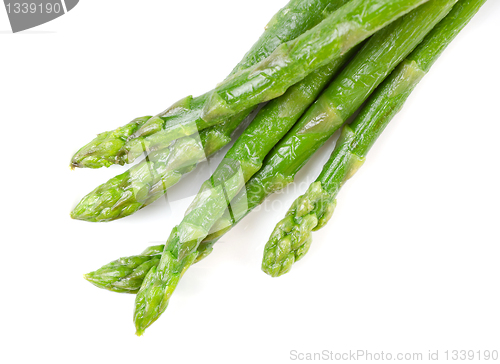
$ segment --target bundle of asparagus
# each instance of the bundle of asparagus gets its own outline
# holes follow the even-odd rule
[[[72,167],[93,168],[130,163],[143,153],[148,153],[144,161],[100,186],[83,198],[71,214],[73,218],[95,222],[108,221],[127,216],[155,201],[201,161],[215,153],[230,141],[233,132],[261,102],[268,101],[226,154],[210,178],[204,182],[180,223],[173,229],[165,245],[151,246],[139,255],[118,259],[84,276],[94,285],[114,292],[137,293],[134,317],[137,334],[141,335],[164,311],[181,277],[190,266],[209,255],[217,241],[269,195],[291,183],[297,173],[317,150],[341,127],[342,133],[330,158],[314,183],[295,201],[283,220],[278,223],[265,247],[262,270],[272,276],[279,276],[289,271],[292,265],[306,254],[312,241],[312,232],[326,225],[334,210],[339,189],[363,163],[370,148],[444,49],[487,0],[293,0],[276,14],[261,37],[226,79],[213,90],[198,97],[186,97],[158,115],[139,118],[113,131],[102,133],[76,153],[71,162]],[[345,123],[361,107],[360,114],[349,124]]]

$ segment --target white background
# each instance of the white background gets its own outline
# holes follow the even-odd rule
[[[2,280],[0,357],[4,363],[204,363],[288,363],[291,349],[299,352],[364,350],[395,353],[441,351],[457,349],[500,350],[500,247],[499,96],[500,74],[499,70],[500,0],[490,0],[444,53],[372,150],[365,165],[341,191],[336,212],[327,227],[314,234],[314,243],[308,255],[283,277],[272,279],[259,270],[263,247],[274,226],[292,202],[316,176],[334,146],[334,139],[321,149],[297,177],[295,188],[271,198],[265,210],[255,211],[217,244],[214,254],[188,271],[175,293],[167,311],[140,339],[135,336],[132,320],[134,297],[97,289],[83,279],[81,275],[119,257],[136,254],[152,243],[164,242],[191,200],[187,191],[195,192],[211,167],[206,164],[170,191],[176,202],[162,200],[128,218],[111,223],[95,224],[71,220],[68,213],[87,192],[124,169],[119,166],[101,170],[69,170],[70,156],[98,132],[112,129],[138,116],[159,112],[184,95],[204,93],[225,77],[261,33],[269,18],[287,2],[282,0],[229,1],[99,1],[83,0],[69,14],[24,33],[11,34],[5,11],[0,10],[2,161],[1,183],[2,198],[1,263]]]

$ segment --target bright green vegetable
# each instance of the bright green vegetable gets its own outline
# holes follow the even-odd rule
[[[250,67],[268,57],[280,44],[294,39],[304,32],[318,24],[330,14],[350,0],[292,0],[284,7],[278,11],[268,24],[265,31],[230,74],[230,76]],[[131,163],[139,155],[129,156],[125,151],[124,147],[128,138],[143,126],[143,124],[152,117],[148,116],[136,119],[130,123],[113,131],[101,133],[93,140],[82,148],[73,156],[71,164],[72,168],[76,167],[85,168],[93,168],[108,167],[113,164],[120,164]],[[221,140],[215,140],[221,147],[227,143],[225,137],[231,134],[232,126],[240,124],[252,111],[255,107],[251,107],[246,110],[227,119],[223,124],[228,124],[228,129],[221,128],[209,133],[220,132],[223,136]],[[200,131],[200,138],[203,144],[204,135]],[[123,176],[121,180],[126,181],[129,176]],[[167,109],[160,115],[167,113]],[[189,139],[186,143],[193,143]],[[170,109],[176,107],[175,103]],[[197,149],[201,151],[201,145]],[[159,146],[156,150],[162,149]],[[104,191],[106,186],[102,186]]]
[[[175,141],[172,146],[149,154],[146,160],[99,186],[83,198],[71,213],[72,218],[86,221],[97,222],[110,221],[127,216],[148,205],[166,193],[167,189],[177,183],[183,175],[193,170],[198,163],[219,150],[230,142],[230,137],[235,129],[252,110],[230,118],[225,122],[203,130],[198,135],[185,137]],[[344,4],[348,0],[293,0],[273,17],[264,33],[231,74],[250,66],[272,52],[279,44],[294,38],[321,21],[324,17]],[[94,157],[89,157],[88,161],[92,161]]]
[[[189,96],[181,100],[162,113],[150,119],[131,135],[119,151],[115,147],[122,142],[105,138],[96,143],[92,142],[83,148],[73,159],[74,165],[79,166],[89,156],[94,166],[100,158],[105,158],[103,164],[131,162],[145,151],[152,151],[165,148],[175,139],[195,133],[210,126],[218,124],[262,102],[275,98],[316,69],[329,63],[378,30],[428,0],[352,0],[334,12],[313,28],[291,41],[281,44],[270,56],[251,67],[232,75],[210,92],[195,98]],[[108,144],[112,146],[112,152],[107,149]]]
[[[283,136],[316,98],[321,91],[332,78],[337,69],[355,52],[356,48],[346,55],[326,66],[312,73],[303,80],[290,88],[284,95],[271,101],[260,111],[251,125],[238,140],[226,157],[241,155],[252,160],[251,165],[259,165],[273,144]],[[150,268],[158,265],[164,245],[150,247],[139,255],[118,259],[85,276],[87,280],[99,287],[113,291],[134,293],[139,289],[146,274]],[[236,212],[247,208],[251,209],[259,203],[251,204],[262,201],[264,197],[260,195],[261,189],[256,188],[252,178],[247,184],[248,198],[248,207],[246,203],[246,194],[239,194],[237,202],[231,202],[231,206],[242,206],[242,207],[224,215],[213,229],[221,235],[221,230],[226,228],[228,224],[235,224],[234,220],[228,223],[227,219],[237,218]],[[207,239],[197,249],[197,262],[211,252],[213,243],[218,239]],[[254,198],[257,191],[259,193],[258,198]],[[224,213],[225,207],[219,213]],[[248,154],[249,149],[253,152]]]
[[[352,114],[387,75],[421,40],[425,35],[449,10],[456,0],[434,0],[404,17],[397,20],[372,38],[349,65],[344,70],[339,77],[340,83],[335,80],[309,110],[305,114],[299,123],[295,125],[283,149],[281,141],[277,148],[277,160],[289,159],[287,168],[293,169],[298,168],[314,153],[314,146],[322,144]],[[169,298],[182,275],[197,256],[196,248],[207,235],[212,226],[227,204],[242,187],[249,176],[261,167],[246,159],[228,154],[220,169],[220,176],[216,173],[213,178],[204,185],[181,224],[172,231],[158,266],[152,268],[146,277],[136,298],[135,323],[139,335],[164,312],[168,304]],[[344,78],[345,74],[349,75],[347,84]],[[286,174],[286,168],[280,172]]]
[[[227,122],[205,129],[199,133],[199,138],[195,136],[188,136],[175,141],[173,145],[168,148],[155,152],[150,153],[145,160],[123,173],[112,178],[98,187],[83,198],[71,213],[71,218],[93,222],[111,221],[130,215],[155,201],[166,193],[167,189],[179,182],[183,175],[188,173],[194,169],[198,163],[217,152],[231,141],[231,135],[242,121],[236,118],[232,118]]]
[[[84,275],[85,279],[97,286],[97,287],[120,293],[136,293],[140,287],[145,276],[153,266],[158,265],[164,245],[158,245],[147,248],[144,252],[139,255],[121,258],[111,262],[92,272]]]
[[[325,66],[313,72],[300,82],[289,88],[284,95],[272,101],[261,110],[253,121],[228,152],[210,179],[203,184],[181,223],[173,231],[166,245],[158,266],[151,269],[137,296],[135,316],[136,327],[139,334],[160,316],[166,307],[171,294],[181,276],[199,254],[198,245],[209,234],[212,227],[227,209],[227,205],[238,193],[249,179],[261,168],[264,158],[280,139],[286,134],[332,78],[334,74],[352,54],[351,51]]]
[[[308,250],[312,237],[311,232],[319,229],[327,223],[333,212],[336,201],[335,199],[341,187],[357,170],[362,165],[369,150],[391,120],[397,114],[412,91],[446,47],[487,0],[460,0],[440,23],[436,25],[419,45],[394,71],[380,86],[371,97],[357,118],[349,125],[344,126],[342,134],[331,156],[316,181],[312,183],[307,192],[295,201],[284,219],[278,223],[265,248],[262,269],[271,276],[279,276],[289,271],[293,263],[301,258]],[[442,4],[444,13],[453,2]],[[430,2],[424,6],[433,6]]]
[[[124,165],[123,158],[120,153],[128,138],[132,134],[149,120],[152,116],[143,116],[135,119],[123,126],[111,131],[99,133],[95,139],[78,150],[72,158],[70,165],[71,169],[77,168],[95,168],[108,167],[114,164]]]
[[[95,271],[84,275],[87,280],[96,286],[110,291],[122,293],[137,293],[141,286],[146,275],[152,267],[156,267],[159,262],[165,245],[161,245],[151,246],[139,255],[120,258],[105,265]],[[194,262],[195,263],[205,258],[212,250],[212,246],[215,241],[208,241],[198,247],[198,255]]]
[[[214,242],[267,196],[274,191],[281,189],[293,181],[294,176],[307,161],[329,138],[361,105],[371,93],[403,58],[411,51],[426,32],[419,29],[420,25],[410,31],[401,25],[415,17],[414,13],[417,9],[374,35],[342,71],[288,133],[266,157],[262,168],[246,184],[245,193],[240,193],[231,203],[232,214],[224,214],[212,228],[213,235],[207,236],[200,246],[205,246],[205,252],[211,251]],[[442,6],[442,1],[432,0],[438,7]],[[128,277],[123,274],[117,281]],[[130,286],[130,290],[137,290],[136,286]],[[168,302],[168,295],[164,301]],[[427,30],[433,26],[427,26]]]

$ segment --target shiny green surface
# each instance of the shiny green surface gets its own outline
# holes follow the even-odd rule
[[[152,267],[158,265],[164,245],[158,245],[147,248],[144,252],[139,255],[121,258],[111,262],[92,272],[84,275],[85,279],[97,286],[97,287],[120,293],[136,293],[140,287],[146,275]]]
[[[169,186],[166,182],[168,176],[173,175],[176,182],[177,166],[189,166],[188,161],[197,158],[185,158],[186,154],[196,155],[199,143],[190,136],[177,140],[171,148],[150,154],[149,159],[102,185],[85,197],[73,211],[73,217],[89,221],[106,221],[118,218],[135,211],[158,197]],[[292,1],[274,17],[266,31],[242,62],[248,62],[264,52],[256,49],[258,43],[269,50],[269,44],[276,45],[280,39],[297,35],[305,27],[314,25],[311,21],[319,22],[324,13],[343,4],[345,1],[306,0],[308,1]],[[144,278],[144,268],[157,265],[164,245],[160,245],[161,250],[157,252],[157,246],[148,249],[140,255],[118,259],[85,276],[91,282],[99,287],[113,291],[135,293],[140,287]],[[329,73],[336,62],[317,71],[295,86],[279,99],[271,101],[261,112],[260,117],[278,118],[279,128],[291,122],[294,115],[302,111],[301,102],[308,104],[312,102],[329,78]],[[232,131],[227,126],[239,124],[233,120],[204,130],[199,134],[207,155],[212,154],[228,142],[227,138]],[[211,252],[214,241],[205,240],[198,249],[197,261],[201,260]],[[144,184],[148,189],[139,203],[135,191],[144,191]],[[106,196],[125,195],[129,198],[119,197],[110,198]],[[188,144],[191,150],[185,149]],[[173,173],[167,173],[163,171],[173,171]],[[146,172],[153,170],[154,174]]]
[[[151,116],[143,116],[135,119],[123,126],[111,131],[99,133],[95,139],[78,150],[72,158],[70,165],[71,169],[78,168],[95,168],[108,167],[114,164],[124,164],[122,153],[123,148],[128,138],[151,118]]]
[[[278,11],[268,24],[265,31],[230,74],[230,76],[249,67],[261,61],[271,54],[280,44],[294,39],[320,22],[335,10],[351,0],[291,0],[287,5]],[[126,141],[151,117],[147,117],[139,123],[134,121],[113,131],[104,132],[78,151],[73,157],[71,163],[72,167],[93,168],[108,167],[113,164],[120,164],[131,163],[139,154],[129,155],[125,147]],[[227,119],[224,124],[234,125],[241,123],[255,108],[251,107],[246,110]],[[228,135],[227,130],[221,130],[221,134]],[[155,147],[156,151],[163,148]],[[146,149],[140,147],[141,151]],[[161,115],[168,112],[164,111]]]
[[[442,14],[446,14],[452,6],[453,8],[445,18],[435,26],[412,53],[403,61],[398,66],[373,94],[357,118],[349,125],[344,126],[342,134],[331,156],[317,179],[310,187],[307,192],[296,200],[284,219],[278,223],[265,248],[262,269],[271,276],[278,276],[289,271],[293,263],[304,255],[311,243],[311,232],[324,226],[332,215],[336,196],[342,186],[357,170],[362,164],[369,150],[388,124],[399,111],[414,88],[446,47],[479,9],[486,0],[462,0],[454,5],[454,1],[432,1],[423,6],[431,7],[440,4]],[[439,12],[436,8],[432,12],[436,17]],[[431,21],[431,14],[427,14],[426,21]]]
[[[195,133],[208,127],[219,123],[260,103],[277,97],[314,70],[327,64],[375,32],[428,0],[352,0],[334,12],[316,26],[295,39],[281,45],[268,57],[256,64],[229,77],[210,92],[195,98],[189,96],[181,100],[162,113],[150,119],[130,136],[117,157],[106,161],[110,164],[117,159],[126,162],[131,162],[145,151],[152,151],[165,148],[175,139]],[[93,165],[102,154],[109,158],[110,152],[105,148],[107,142],[99,141],[99,145],[87,148],[93,151],[83,157],[92,157]],[[82,165],[80,156],[76,155],[74,159],[76,165]]]
[[[225,213],[215,224],[216,228],[200,243],[200,247],[204,247],[207,251],[211,251],[213,244],[227,231],[245,216],[250,211],[261,203],[268,195],[292,182],[295,175],[306,162],[364,101],[377,86],[391,71],[415,46],[415,42],[401,40],[401,44],[397,47],[393,47],[394,42],[405,34],[407,38],[415,37],[415,32],[411,31],[403,32],[400,29],[407,19],[413,18],[413,14],[409,14],[373,36],[332,82],[313,105],[306,112],[296,124],[265,158],[263,166],[247,183],[244,193],[240,193],[231,203],[232,214]],[[337,110],[335,105],[340,105],[344,116],[340,119],[334,116],[341,113],[331,110]],[[372,73],[379,77],[372,78]]]
[[[230,167],[233,163],[228,161],[240,161],[248,178],[255,169],[259,169],[265,156],[278,140],[287,132],[319,94],[346,60],[350,58],[357,48],[355,48],[344,56],[312,73],[303,80],[290,88],[284,95],[268,103],[257,115],[253,121],[227,154],[223,162],[218,168],[217,180],[222,180],[221,171],[227,176],[231,170],[224,167]],[[159,254],[155,246],[139,255],[118,259],[87,275],[86,278],[98,287],[113,291],[134,293],[139,289],[144,277],[142,273],[145,266],[150,268],[159,264]],[[201,260],[211,252],[213,243],[217,240],[214,235],[221,236],[223,230],[227,228],[227,218],[237,218],[236,211],[247,211],[247,207],[254,208],[253,203],[264,199],[259,195],[257,199],[253,193],[258,191],[252,188],[248,190],[248,207],[246,203],[246,193],[240,193],[235,202],[231,201],[231,207],[242,206],[241,208],[235,208],[231,215],[226,212],[227,201],[225,196],[215,196],[217,204],[221,200],[224,204],[220,205],[218,215],[225,213],[219,220],[219,224],[210,228],[211,237],[206,237],[197,249],[197,255],[195,262]],[[211,215],[205,214],[200,214],[204,222],[214,222],[214,206],[204,199],[198,202],[200,206],[210,211]],[[247,186],[254,186],[250,180]],[[205,184],[210,186],[213,181]],[[211,221],[206,218],[212,216]],[[151,260],[153,264],[149,265]]]
[[[166,193],[167,189],[177,183],[183,175],[193,170],[198,163],[219,150],[229,143],[231,134],[240,123],[249,115],[253,107],[230,118],[225,122],[203,130],[197,135],[185,137],[176,141],[171,146],[149,154],[148,158],[124,173],[114,177],[105,183],[99,186],[81,200],[71,213],[71,218],[92,222],[102,222],[115,220],[130,215],[151,203]],[[349,0],[292,0],[289,4],[280,10],[269,23],[266,30],[234,70],[231,74],[249,67],[267,56],[282,43],[295,38],[321,21],[329,14],[347,2]],[[85,163],[94,166],[95,156],[88,156]],[[136,129],[147,120],[141,119],[141,124],[134,124]],[[106,158],[102,161],[107,166],[111,164]],[[97,138],[106,140],[105,134]],[[128,126],[127,131],[133,130],[133,126]],[[124,146],[119,139],[117,146]]]
[[[307,30],[312,28],[323,20],[334,11],[351,0],[291,0],[288,4],[277,12],[265,27],[266,29],[260,38],[258,42],[254,44],[237,66],[232,70],[231,75],[248,68],[259,62],[273,52],[279,46],[283,43],[295,38]]]
[[[173,291],[181,276],[189,266],[199,255],[198,247],[201,242],[211,231],[216,221],[222,217],[229,203],[239,192],[250,178],[260,169],[267,154],[290,129],[333,77],[335,73],[352,54],[349,52],[343,56],[313,72],[300,82],[289,88],[285,94],[269,103],[260,111],[252,122],[227,153],[209,180],[205,181],[182,221],[171,233],[158,266],[151,269],[136,298],[135,323],[139,334],[160,316],[166,307]]]
[[[170,147],[159,151],[150,153],[145,160],[123,173],[112,178],[92,191],[81,200],[71,213],[71,218],[92,222],[102,222],[115,220],[130,215],[155,201],[166,193],[169,188],[179,182],[183,175],[193,170],[197,164],[218,151],[231,141],[231,135],[241,122],[240,120],[233,118],[229,121],[206,129],[200,132],[198,136],[185,137],[178,140]]]

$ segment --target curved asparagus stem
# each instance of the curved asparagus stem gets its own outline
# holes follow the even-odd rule
[[[291,41],[281,44],[271,55],[248,69],[242,70],[226,79],[213,90],[196,98],[189,96],[181,100],[162,113],[150,119],[128,138],[128,140],[115,158],[129,163],[146,151],[153,151],[165,148],[175,139],[195,133],[206,128],[220,123],[229,118],[261,103],[282,95],[289,87],[302,79],[314,70],[327,64],[386,25],[428,0],[351,0],[313,28]],[[109,154],[105,147],[106,143],[102,142],[99,146],[88,147],[94,152],[87,155],[94,161],[104,155],[108,158]],[[77,155],[77,164],[81,164]]]
[[[199,255],[199,244],[207,236],[218,219],[222,217],[229,203],[239,192],[250,178],[261,168],[264,158],[275,145],[291,128],[332,78],[335,73],[353,53],[354,49],[331,63],[313,72],[300,82],[288,89],[284,95],[272,101],[261,110],[253,121],[228,152],[210,179],[203,184],[181,223],[173,230],[166,245],[158,266],[151,269],[142,286],[136,299],[135,321],[138,335],[160,316],[166,307],[170,296],[182,275]],[[211,245],[205,244],[205,256],[211,252]]]
[[[333,153],[317,179],[304,194],[295,201],[284,219],[279,222],[266,245],[262,265],[263,271],[272,276],[278,276],[288,272],[294,262],[301,258],[307,251],[311,241],[311,232],[319,229],[327,223],[333,212],[336,196],[344,183],[354,174],[364,161],[369,150],[391,120],[399,111],[410,94],[441,53],[485,2],[487,0],[460,0],[440,23],[434,27],[421,43],[394,71],[377,89],[359,115],[351,125],[346,125]]]
[[[319,23],[331,13],[350,0],[291,0],[286,6],[276,13],[266,27],[265,31],[230,74],[230,76],[250,67],[266,58],[281,44],[294,39],[301,34]],[[139,118],[124,126],[108,132],[101,133],[93,140],[78,151],[72,158],[71,167],[92,168],[108,167],[113,164],[121,164],[130,163],[139,155],[129,156],[124,152],[126,140],[135,134],[150,117],[145,120]],[[255,108],[252,107],[230,118],[224,122],[232,125],[241,123]],[[178,106],[174,104],[170,109],[174,109]],[[168,110],[161,113],[166,114]],[[159,147],[155,150],[163,149]]]

